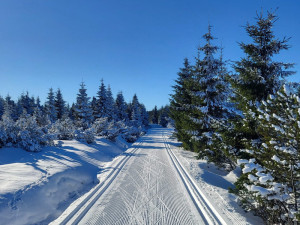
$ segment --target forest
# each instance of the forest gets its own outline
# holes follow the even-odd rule
[[[0,97],[0,114],[1,118],[0,125],[0,147],[19,147],[31,152],[40,151],[42,147],[54,145],[54,140],[70,140],[74,139],[90,143],[94,142],[95,136],[103,136],[110,140],[114,141],[119,136],[128,142],[134,142],[141,135],[145,133],[148,123],[148,114],[144,105],[140,103],[136,95],[133,96],[132,102],[126,104],[122,92],[117,93],[116,99],[114,99],[110,86],[106,87],[102,79],[96,96],[91,99],[87,95],[87,90],[84,83],[82,82],[78,91],[76,102],[70,106],[65,102],[60,89],[55,92],[50,87],[46,103],[41,105],[39,98],[30,97],[28,92],[21,95],[17,101],[13,101],[9,95],[4,98]]]

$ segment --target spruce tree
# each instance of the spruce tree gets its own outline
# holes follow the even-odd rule
[[[97,105],[97,101],[96,97],[92,97],[91,106],[93,113],[93,118],[96,119]]]
[[[136,94],[134,94],[131,107],[132,108],[131,113],[131,120],[136,124],[134,125],[141,126],[142,124],[142,120],[141,113],[140,104],[138,100],[138,98]]]
[[[262,118],[266,116],[270,113],[268,108],[266,108],[267,115],[261,115],[260,110],[264,110],[268,95],[272,95],[278,91],[281,85],[283,78],[293,73],[287,70],[293,66],[293,64],[273,61],[273,56],[289,48],[286,38],[280,40],[275,38],[272,29],[277,17],[272,13],[268,13],[264,18],[262,13],[256,17],[256,25],[251,25],[247,24],[246,29],[247,33],[252,38],[253,43],[247,44],[241,43],[240,45],[247,56],[234,64],[237,75],[231,81],[234,91],[233,101],[238,109],[241,113],[233,122],[233,128],[230,134],[232,138],[225,141],[225,145],[229,146],[234,149],[238,157],[244,159],[247,165],[246,168],[250,165],[253,165],[252,169],[243,169],[244,175],[239,178],[236,184],[236,191],[245,206],[253,209],[265,219],[269,220],[272,214],[276,216],[283,212],[281,206],[285,207],[284,204],[279,202],[274,199],[271,189],[276,176],[270,169],[270,163],[273,163],[270,149],[267,140],[266,135],[274,135],[274,132],[265,130],[262,132]],[[245,197],[245,193],[249,193],[249,201],[260,201],[259,207],[254,207]],[[275,173],[281,172],[279,168],[273,168]],[[274,190],[283,191],[278,185]],[[256,180],[263,181],[260,186]],[[254,172],[254,174],[246,174],[250,172]],[[282,212],[276,212],[275,208]],[[268,200],[275,200],[276,204],[272,201]],[[272,210],[268,207],[274,207]],[[276,131],[277,124],[274,128]],[[274,111],[275,115],[278,114]]]
[[[55,107],[57,115],[57,119],[62,119],[65,113],[66,113],[66,109],[65,102],[63,99],[63,97],[60,89],[58,89],[55,96]]]
[[[47,101],[45,103],[45,111],[47,115],[48,115],[50,120],[52,123],[56,121],[57,117],[57,113],[55,105],[55,98],[54,93],[52,88],[50,88],[49,91],[47,98]]]
[[[109,120],[109,121],[116,120],[116,109],[115,100],[114,100],[112,92],[110,86],[108,86],[106,94],[107,95],[106,98],[105,109],[106,107],[106,114]]]
[[[23,106],[22,108],[21,104],[18,104],[19,102],[19,100],[17,104],[14,102],[8,94],[5,99],[5,103],[4,112],[7,109],[10,113],[10,115],[11,119],[15,120],[19,119],[18,118],[21,114],[23,110]]]
[[[189,88],[190,80],[193,78],[192,69],[193,68],[189,63],[188,59],[184,58],[184,67],[179,70],[177,80],[175,80],[176,84],[173,87],[173,91],[174,93],[169,96],[171,96],[170,101],[170,116],[174,121],[175,130],[175,134],[179,141],[182,141],[185,148],[189,148],[188,144],[190,140],[191,136],[184,127],[186,127],[189,122],[189,114],[191,102],[190,87]]]
[[[21,109],[22,113],[24,108],[28,114],[33,115],[34,110],[35,106],[35,101],[34,97],[30,98],[28,92],[25,93],[27,94],[22,93],[20,98],[19,99],[17,104],[22,108],[22,111]]]
[[[0,118],[1,118],[4,112],[5,102],[5,101],[0,95]]]
[[[92,112],[93,114],[90,104],[90,97],[88,97],[86,92],[87,90],[85,87],[85,85],[83,81],[80,85],[79,93],[77,95],[77,99],[75,107],[76,113],[76,119],[79,125],[80,126],[84,129],[87,129],[90,125],[93,119]]]
[[[159,118],[157,107],[156,105],[153,110],[153,114],[152,123],[154,124],[158,124]]]
[[[231,101],[236,109],[234,116],[229,121],[228,128],[223,134],[223,146],[226,151],[231,154],[232,159],[249,157],[245,152],[241,151],[254,145],[258,146],[261,145],[260,137],[257,131],[258,122],[257,121],[257,109],[260,105],[262,100],[266,100],[268,95],[278,91],[283,78],[293,73],[287,70],[294,64],[273,61],[273,56],[280,53],[280,51],[288,49],[288,39],[278,40],[273,33],[272,28],[277,18],[273,13],[268,13],[265,18],[262,13],[256,17],[256,24],[252,25],[248,24],[245,28],[247,33],[252,39],[252,44],[240,43],[240,47],[244,52],[246,56],[234,64],[234,68],[237,73],[229,80],[233,89],[233,95]]]
[[[258,124],[257,131],[261,138],[262,143],[259,147],[251,146],[245,150],[250,156],[251,160],[240,160],[239,163],[243,165],[243,174],[236,184],[239,188],[239,195],[245,208],[253,210],[268,222],[274,224],[278,224],[293,223],[293,221],[299,221],[300,217],[300,213],[299,208],[300,204],[300,184],[299,182],[300,176],[300,99],[294,94],[292,94],[288,85],[284,85],[275,95],[270,95],[266,101],[262,101],[262,105],[258,108]]]
[[[147,112],[146,107],[145,108],[144,104],[140,104],[141,120],[142,125],[145,127],[147,127],[149,124],[149,116]]]
[[[190,79],[191,101],[189,119],[190,121],[187,127],[189,132],[192,136],[191,139],[193,150],[199,152],[199,158],[206,158],[210,161],[217,162],[221,160],[224,156],[220,154],[219,149],[212,148],[213,140],[214,136],[218,135],[217,132],[223,121],[227,118],[228,114],[227,108],[225,107],[225,103],[227,96],[222,70],[222,61],[218,58],[214,57],[218,49],[218,47],[211,44],[211,42],[214,38],[211,34],[211,26],[208,26],[208,32],[203,37],[207,43],[204,46],[199,48],[199,51],[204,53],[203,59],[199,58],[196,58],[196,65],[193,71],[193,79]]]
[[[262,100],[266,100],[267,96],[279,90],[281,84],[280,79],[288,76],[294,73],[294,72],[286,70],[293,66],[293,64],[274,61],[272,56],[279,54],[282,50],[286,50],[290,47],[287,43],[289,39],[283,38],[282,40],[276,39],[272,29],[278,17],[269,12],[265,18],[261,12],[256,18],[256,24],[254,25],[247,24],[245,30],[253,42],[248,44],[242,42],[240,45],[246,56],[239,61],[235,63],[234,68],[238,75],[231,82],[236,94],[233,99],[238,109],[244,111],[246,106],[256,106],[256,102],[260,102]]]
[[[115,102],[116,106],[117,116],[117,120],[125,121],[125,122],[129,120],[128,115],[126,111],[127,109],[127,105],[124,99],[124,97],[122,93],[123,92],[119,92],[117,95],[116,100],[116,104]]]
[[[94,115],[95,119],[109,116],[107,114],[107,91],[105,86],[104,83],[103,78],[101,81],[101,84],[97,93],[97,101],[96,110],[94,111]]]
[[[160,115],[159,124],[163,126],[163,127],[167,127],[167,126],[169,122],[169,106],[164,106],[166,107],[161,107],[160,111]]]

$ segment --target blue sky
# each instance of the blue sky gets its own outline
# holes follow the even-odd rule
[[[0,0],[0,95],[5,96],[9,94],[15,99],[23,92],[27,91],[34,96],[40,96],[41,100],[45,101],[49,88],[60,88],[66,101],[75,102],[80,82],[85,81],[89,96],[95,96],[102,77],[106,85],[110,84],[114,94],[122,90],[126,100],[130,101],[135,92],[148,109],[152,109],[154,105],[161,106],[167,104],[178,70],[182,65],[183,60],[186,56],[192,61],[197,52],[197,47],[203,43],[202,36],[207,30],[208,22],[213,26],[213,35],[218,38],[214,43],[224,46],[224,59],[237,60],[244,55],[237,43],[242,41],[246,43],[250,41],[243,27],[247,22],[253,23],[257,11],[275,10],[278,6],[277,14],[279,18],[274,27],[274,32],[278,38],[293,37],[290,41],[291,49],[280,54],[277,58],[285,62],[293,62],[297,64],[293,70],[299,71],[300,53],[300,31],[299,27],[300,17],[300,2],[296,0],[216,0],[212,1],[194,0],[108,0]],[[287,80],[300,82],[299,72]]]

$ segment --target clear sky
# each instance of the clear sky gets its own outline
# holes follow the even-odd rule
[[[66,101],[71,103],[75,101],[80,82],[84,81],[87,86],[89,96],[95,96],[102,77],[106,85],[110,84],[114,95],[119,91],[123,91],[126,100],[130,101],[135,92],[148,109],[152,109],[154,105],[161,106],[167,104],[178,70],[182,65],[185,56],[192,60],[197,52],[197,47],[203,43],[202,36],[207,30],[208,22],[213,26],[212,34],[218,38],[214,43],[224,46],[224,59],[237,60],[244,55],[236,42],[249,42],[248,38],[243,27],[247,22],[253,23],[257,11],[275,10],[278,6],[277,14],[279,18],[275,25],[274,30],[277,37],[293,37],[290,41],[291,49],[281,53],[279,59],[285,62],[293,62],[297,64],[294,69],[297,73],[288,80],[299,82],[300,42],[300,0],[294,0],[154,0],[0,0],[0,95],[5,96],[9,93],[15,100],[23,92],[29,91],[30,95],[37,96],[44,102],[50,87],[54,89],[60,88]]]

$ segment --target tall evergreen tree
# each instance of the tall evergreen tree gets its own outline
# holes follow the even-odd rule
[[[5,102],[5,101],[0,95],[0,118],[1,118],[4,112]]]
[[[253,145],[260,146],[261,144],[260,136],[257,131],[258,122],[257,119],[257,109],[260,105],[260,102],[266,99],[268,95],[278,91],[283,78],[294,73],[287,70],[293,66],[293,64],[274,61],[273,56],[290,47],[287,45],[288,39],[278,40],[275,36],[272,29],[277,18],[274,14],[269,12],[265,18],[262,13],[257,16],[256,20],[256,24],[252,25],[248,24],[245,29],[247,33],[251,38],[253,42],[248,44],[240,43],[240,47],[244,52],[247,55],[239,61],[235,63],[234,68],[238,74],[231,79],[231,83],[234,94],[232,101],[240,114],[233,119],[231,129],[228,130],[224,143],[226,147],[236,154],[237,157],[248,157],[240,150],[249,148]]]
[[[169,96],[171,96],[170,101],[170,116],[174,121],[176,136],[178,140],[182,141],[184,146],[190,141],[191,135],[187,133],[187,130],[183,128],[188,123],[189,119],[188,113],[190,109],[191,102],[190,87],[189,88],[190,81],[193,77],[192,72],[192,67],[189,63],[188,59],[184,59],[184,67],[179,70],[177,80],[175,80],[176,84],[173,87],[173,91],[174,93]]]
[[[91,102],[91,106],[93,113],[93,118],[96,119],[97,105],[97,101],[96,97],[93,97]]]
[[[35,106],[35,100],[32,96],[32,98],[29,97],[29,93],[27,91],[26,94],[22,93],[21,97],[19,99],[17,104],[23,109],[21,110],[23,113],[24,108],[28,114],[33,115],[34,110]]]
[[[167,127],[168,123],[169,111],[169,107],[167,106],[163,107],[162,107],[160,111],[161,111],[160,119],[159,120],[159,124],[164,127]]]
[[[93,118],[92,114],[92,110],[90,104],[90,97],[88,97],[86,92],[87,90],[85,87],[85,85],[83,81],[80,85],[79,93],[77,95],[77,99],[75,107],[76,113],[76,119],[80,126],[81,126],[85,129],[88,128]]]
[[[101,84],[97,93],[97,102],[96,111],[94,111],[94,115],[95,119],[109,116],[107,114],[107,91],[105,86],[104,83],[103,78],[101,81]]]
[[[136,94],[134,94],[131,107],[132,107],[131,114],[131,120],[135,122],[138,126],[142,125],[142,120],[141,113],[140,104],[138,100],[138,98]]]
[[[65,113],[66,113],[66,109],[65,102],[63,99],[63,97],[60,89],[58,89],[55,96],[55,107],[57,114],[57,119],[62,119]]]
[[[159,118],[157,107],[158,106],[155,106],[153,111],[153,115],[152,122],[154,124],[158,124]]]
[[[212,161],[218,161],[219,152],[213,151],[211,147],[213,142],[213,138],[216,134],[220,125],[227,116],[228,114],[227,110],[225,106],[225,102],[227,99],[227,94],[225,90],[225,85],[222,72],[222,63],[220,59],[214,57],[218,49],[218,47],[211,44],[211,42],[214,38],[211,34],[211,26],[208,26],[208,32],[203,37],[207,43],[204,46],[199,48],[199,51],[204,53],[203,59],[197,58],[196,66],[193,71],[193,77],[190,81],[192,103],[190,107],[189,121],[190,132],[194,151],[199,152],[199,157],[201,158],[205,157]]]
[[[143,126],[147,127],[149,124],[149,116],[147,112],[146,107],[145,108],[144,104],[140,104],[141,120]]]
[[[122,93],[123,92],[119,92],[117,95],[116,100],[116,104],[115,102],[116,106],[117,116],[117,120],[122,120],[127,121],[129,120],[128,115],[126,111],[127,109],[127,105],[124,99],[124,97]]]
[[[281,85],[280,79],[288,76],[294,73],[293,71],[286,71],[294,65],[290,63],[277,62],[272,59],[274,55],[279,54],[282,50],[286,50],[290,47],[287,43],[289,39],[285,38],[282,40],[276,39],[272,29],[277,18],[273,13],[268,12],[267,16],[265,18],[262,13],[257,16],[255,25],[247,24],[246,29],[245,27],[247,33],[254,43],[247,44],[242,42],[240,45],[246,56],[239,61],[235,63],[234,68],[238,75],[231,82],[236,94],[233,99],[238,109],[244,111],[246,106],[252,106],[256,107],[256,103],[266,99],[268,95],[278,91]]]
[[[76,118],[76,106],[73,102],[72,105],[70,108],[69,113],[69,117],[71,120],[75,120]]]
[[[48,115],[51,122],[55,122],[57,118],[57,112],[55,106],[55,98],[54,93],[52,88],[50,88],[49,91],[47,98],[47,101],[45,103],[45,111],[47,115]]]
[[[115,100],[114,100],[112,92],[110,86],[108,86],[106,94],[107,95],[105,107],[106,109],[106,114],[109,120],[116,120],[116,109]]]
[[[229,142],[225,142],[226,145],[236,149],[240,158],[249,159],[240,161],[247,164],[243,170],[245,174],[239,178],[236,184],[236,191],[245,206],[253,209],[265,219],[276,223],[284,217],[278,216],[286,210],[283,202],[278,199],[285,191],[283,186],[274,184],[279,181],[276,177],[276,173],[285,172],[284,166],[273,168],[277,164],[270,165],[280,157],[277,153],[273,159],[271,154],[275,154],[269,146],[275,144],[279,140],[275,134],[274,141],[266,138],[266,135],[273,135],[274,131],[263,128],[261,119],[266,118],[266,120],[275,115],[276,119],[285,118],[288,114],[289,120],[293,120],[293,112],[287,112],[277,117],[279,110],[270,115],[273,106],[269,106],[265,108],[266,112],[262,116],[260,112],[266,104],[267,96],[273,94],[279,90],[283,78],[294,73],[288,70],[293,64],[273,61],[273,56],[289,48],[287,39],[280,40],[275,38],[272,29],[277,17],[272,13],[268,13],[266,17],[261,14],[257,16],[255,25],[251,25],[247,24],[246,31],[253,41],[251,44],[239,44],[247,56],[235,64],[235,68],[237,75],[231,82],[234,89],[235,95],[233,99],[237,107],[243,114],[233,122],[233,131],[230,135],[234,138]],[[285,138],[285,134],[280,134],[282,129],[277,125],[269,123],[275,130],[280,135]],[[252,203],[259,201],[259,205],[253,207]],[[248,193],[248,200],[244,198],[245,192]],[[286,107],[282,103],[280,107]],[[291,167],[289,172],[293,173]],[[251,169],[246,168],[251,165]],[[278,94],[284,96],[284,93]],[[277,146],[279,151],[281,147]],[[255,174],[246,174],[250,172]],[[273,216],[278,217],[276,220]],[[273,169],[275,174],[271,172]],[[279,121],[284,124],[284,121]],[[270,98],[268,101],[272,102]]]

